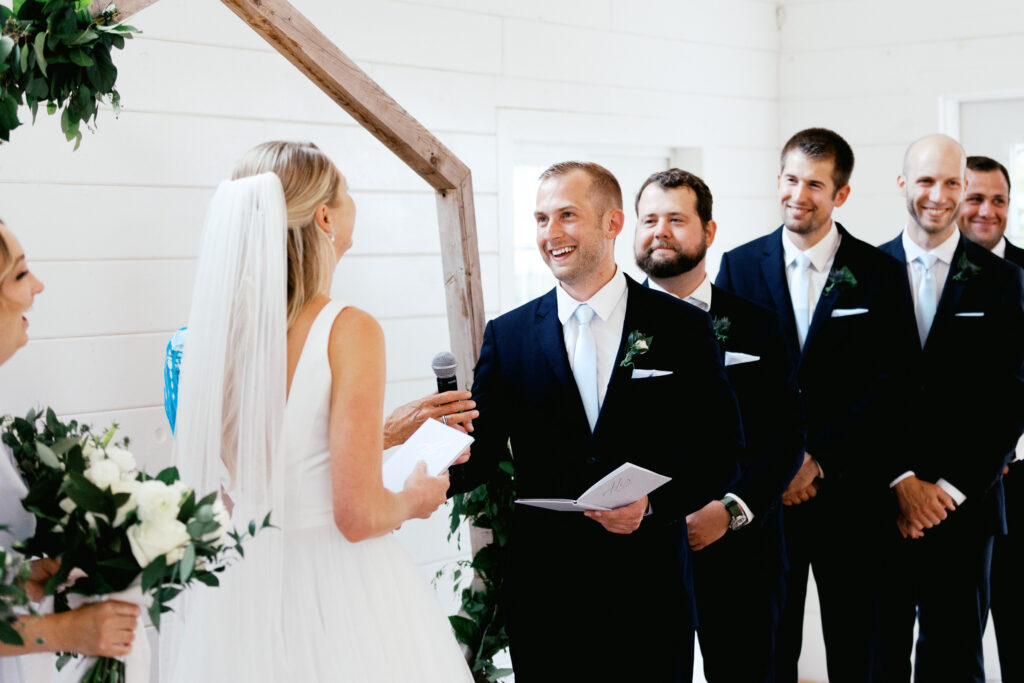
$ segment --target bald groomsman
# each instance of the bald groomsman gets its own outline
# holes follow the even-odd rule
[[[778,188],[783,225],[773,232],[724,254],[716,285],[775,310],[781,320],[786,346],[795,362],[807,417],[807,441],[801,468],[783,495],[785,539],[790,563],[776,651],[776,681],[795,683],[801,646],[808,574],[813,567],[819,598],[830,683],[874,681],[879,665],[878,597],[881,563],[880,539],[886,518],[888,495],[882,464],[893,456],[892,423],[899,395],[899,376],[910,356],[913,330],[903,314],[909,303],[899,296],[903,276],[899,264],[875,248],[859,240],[832,219],[832,212],[848,198],[855,156],[846,141],[833,131],[813,127],[795,134],[782,149]]]
[[[1024,583],[1019,578],[1020,564],[1017,556],[1024,538],[1024,491],[1021,481],[1024,476],[1024,466],[1019,465],[1023,441],[1018,442],[1016,458],[1003,478],[1006,499],[1007,535],[997,535],[994,542],[990,581],[992,621],[997,641],[1002,681],[1024,681],[1024,593]],[[960,231],[969,239],[1020,267],[1024,267],[1024,250],[1013,245],[1004,237],[1010,205],[1010,179],[1006,168],[996,160],[982,156],[968,156],[966,175],[967,185],[966,196],[958,220]],[[985,351],[985,340],[964,351],[971,354]],[[991,397],[991,401],[1001,401],[1001,397]]]
[[[802,407],[776,315],[771,311],[712,285],[705,271],[706,251],[715,238],[717,227],[712,217],[712,194],[702,179],[678,168],[652,174],[641,187],[636,200],[637,223],[634,244],[637,265],[650,277],[646,284],[709,312],[725,360],[726,370],[740,406],[746,442],[740,478],[686,518],[690,546],[694,551],[694,584],[698,614],[698,635],[708,683],[771,683],[774,679],[774,653],[785,561],[779,498],[803,461],[804,436]]]
[[[919,623],[914,679],[918,681],[984,682],[982,638],[988,603],[987,579],[994,535],[1006,531],[1001,472],[1024,427],[1024,303],[1024,273],[958,232],[956,219],[965,197],[965,155],[959,143],[941,134],[917,140],[907,148],[898,185],[906,200],[908,219],[903,234],[881,247],[905,266],[902,290],[912,296],[919,344],[913,368],[912,395],[901,413],[905,438],[900,458],[890,463],[891,486],[900,508],[889,559],[883,617],[885,680],[903,683],[910,680],[910,656],[915,615]],[[984,353],[966,352],[983,343]]]

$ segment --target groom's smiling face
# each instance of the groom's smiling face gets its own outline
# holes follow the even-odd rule
[[[614,235],[609,239],[605,227],[607,213],[593,193],[590,178],[583,171],[574,171],[563,175],[545,179],[538,189],[535,217],[537,225],[537,243],[543,259],[558,280],[571,286],[586,280],[599,270],[605,261],[610,261],[614,272]]]

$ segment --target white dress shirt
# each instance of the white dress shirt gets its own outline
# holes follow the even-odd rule
[[[911,240],[904,228],[902,235],[902,244],[905,252],[906,264],[915,311],[917,306],[918,290],[923,274],[921,263],[915,261],[918,257],[929,253],[937,257],[930,271],[936,283],[937,298],[940,300],[952,263],[954,253],[959,242],[959,231],[955,230],[944,242],[930,251],[924,249]],[[939,486],[960,506],[967,498],[958,488],[943,478],[939,478],[935,483]],[[902,474],[890,483],[890,489],[907,477],[916,475],[914,471],[910,470]]]
[[[803,251],[811,261],[809,294],[810,302],[808,313],[808,325],[813,318],[816,305],[825,286],[841,241],[841,237],[833,221],[824,238],[807,250],[801,250],[792,242],[785,228],[782,232],[782,242],[787,283],[788,289],[792,298],[793,286],[793,281],[797,268],[796,260],[799,253]],[[799,306],[796,301],[791,303],[795,311]]]
[[[991,250],[991,252],[1001,258],[1005,259],[1006,247],[1007,240],[1004,235]]]
[[[595,314],[590,324],[595,341],[596,349],[598,396],[599,409],[604,402],[609,382],[615,367],[623,331],[627,297],[627,287],[625,277],[621,269],[616,269],[616,275],[587,301],[583,302],[578,301],[565,291],[560,283],[556,288],[556,294],[558,317],[563,327],[563,334],[570,366],[572,365],[575,347],[579,331],[578,323],[573,315],[577,307],[582,303],[586,303],[594,310]]]
[[[713,292],[710,280],[705,274],[704,278],[695,290],[689,295],[683,299],[685,302],[695,306],[706,312],[710,311]],[[742,498],[729,491],[726,495],[734,499],[739,505],[747,518],[747,523],[751,522],[754,518],[754,514]],[[656,283],[653,279],[649,279],[648,283],[651,289],[676,296]]]
[[[960,232],[956,229],[943,243],[931,250],[926,250],[911,240],[904,229],[902,236],[902,243],[906,256],[906,264],[914,306],[916,311],[918,300],[918,292],[923,274],[923,269],[920,263],[914,260],[921,256],[932,253],[936,258],[930,270],[936,284],[937,303],[941,298],[945,283],[951,267],[954,254],[959,241]]]

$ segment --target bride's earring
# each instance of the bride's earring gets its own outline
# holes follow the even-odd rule
[[[330,234],[330,240],[332,243],[332,245],[335,241],[335,235],[333,229],[332,232]]]

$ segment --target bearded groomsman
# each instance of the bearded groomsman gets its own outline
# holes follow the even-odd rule
[[[1024,476],[1024,466],[1020,465],[1024,443],[1024,438],[1017,445],[1016,456],[1003,476],[1008,534],[995,536],[990,577],[990,596],[992,620],[997,642],[1001,676],[1004,681],[1024,681],[1024,650],[1020,647],[1024,639],[1024,583],[1019,578],[1020,564],[1017,556],[1024,534],[1024,491],[1021,481]],[[969,239],[1020,267],[1024,267],[1024,250],[1013,245],[1005,238],[1010,202],[1010,178],[1006,168],[996,160],[982,156],[968,156],[966,164],[966,196],[957,222],[961,232]],[[985,347],[973,345],[970,353]]]
[[[883,464],[892,458],[897,446],[891,438],[902,373],[911,351],[912,328],[904,313],[910,303],[901,297],[902,271],[897,262],[853,236],[832,219],[832,212],[848,198],[855,156],[846,141],[832,130],[813,128],[796,133],[782,149],[778,188],[783,224],[779,229],[724,254],[716,285],[777,311],[787,348],[795,362],[807,418],[807,439],[802,466],[784,494],[784,531],[790,564],[776,648],[776,681],[795,683],[801,646],[808,573],[813,568],[819,596],[830,683],[875,681],[879,665],[878,595],[881,563],[879,540],[888,515]]]
[[[919,626],[914,674],[916,681],[985,681],[981,640],[988,606],[987,581],[994,535],[1006,532],[1001,472],[1024,427],[1024,304],[1024,275],[1021,270],[967,239],[957,231],[956,218],[965,195],[965,153],[956,141],[944,135],[930,135],[909,145],[897,183],[906,200],[908,218],[902,234],[881,247],[904,264],[903,290],[912,296],[919,341],[910,400],[903,411],[908,439],[899,459],[891,463],[889,475],[899,506],[898,537],[894,539],[886,581],[883,643],[886,681],[910,681],[910,656],[915,615]],[[985,354],[964,353],[984,342]]]
[[[518,498],[574,498],[627,461],[672,477],[672,481],[630,505],[604,512],[557,512],[517,504],[512,514],[512,531],[505,549],[505,594],[512,659],[517,682],[604,681],[691,682],[695,617],[686,516],[731,482],[742,447],[740,418],[707,313],[631,281],[614,262],[614,242],[624,224],[621,189],[613,175],[596,163],[568,162],[552,165],[541,175],[535,213],[538,249],[558,282],[549,293],[487,323],[472,390],[480,415],[474,422],[472,457],[468,463],[451,469],[452,492],[467,491],[489,479],[509,445],[513,456]]]
[[[634,247],[637,265],[649,276],[647,283],[651,289],[663,291],[709,312],[725,360],[726,370],[739,402],[746,441],[740,478],[686,518],[690,547],[697,552],[694,557],[694,583],[699,623],[697,631],[703,658],[705,678],[711,683],[769,683],[774,680],[774,652],[785,560],[779,498],[802,463],[804,442],[801,402],[775,313],[712,285],[705,272],[705,254],[718,229],[712,217],[713,194],[699,177],[676,168],[652,174],[640,188],[636,200],[637,222]],[[737,650],[738,635],[742,641],[741,651]]]

